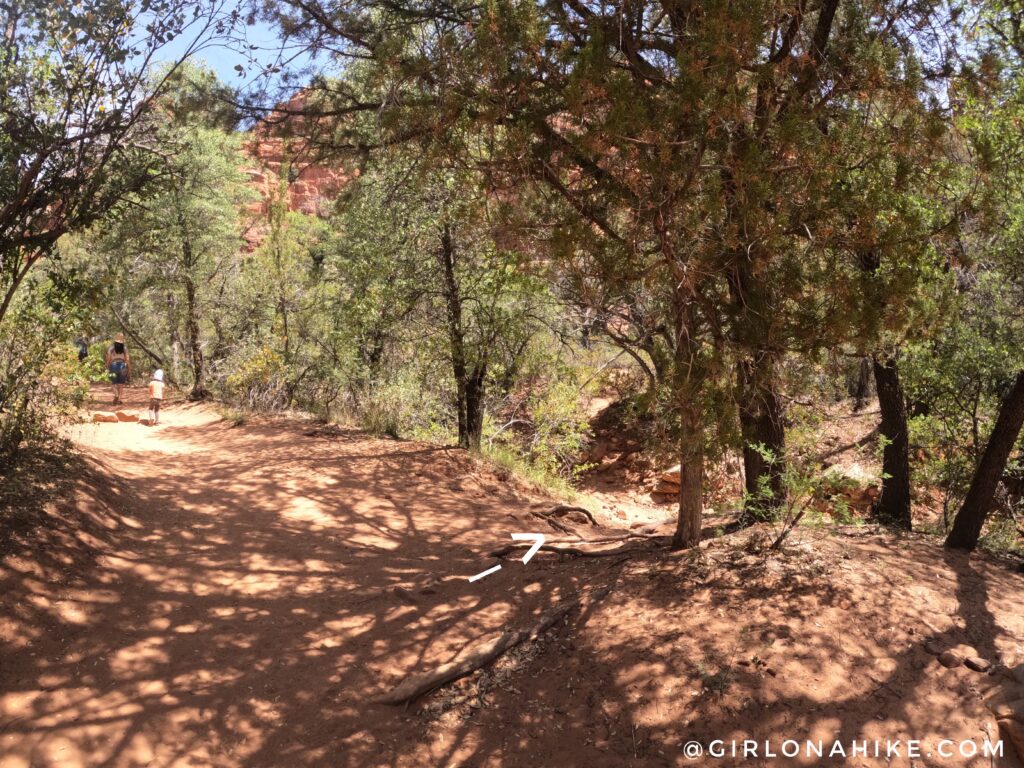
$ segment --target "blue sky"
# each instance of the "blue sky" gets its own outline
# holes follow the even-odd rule
[[[230,42],[224,41],[208,42],[193,56],[193,61],[206,63],[226,84],[242,89],[254,83],[261,74],[261,65],[268,66],[275,63],[281,54],[281,40],[276,28],[261,20],[252,25],[242,27],[235,33],[239,40]],[[189,30],[162,47],[155,59],[157,63],[178,60],[195,38],[196,32]],[[293,71],[309,65],[312,59],[303,52],[288,67]],[[236,66],[242,66],[243,72],[236,71]],[[284,55],[294,55],[294,50]]]

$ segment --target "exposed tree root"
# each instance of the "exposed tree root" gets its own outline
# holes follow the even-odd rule
[[[590,511],[580,506],[564,505],[556,505],[542,514],[553,516],[561,517],[571,512],[580,512],[589,520],[591,525],[598,525],[597,521]]]
[[[531,515],[545,521],[549,525],[556,530],[567,535],[573,535],[580,538],[573,530],[564,524],[544,513],[537,511],[530,511]]]
[[[567,535],[571,535],[578,536],[574,530],[557,519],[566,516],[570,513],[576,512],[584,515],[591,525],[598,525],[597,521],[590,511],[582,507],[570,505],[557,505],[549,509],[542,511],[530,511],[531,515],[543,520],[553,528]]]
[[[465,676],[489,664],[512,648],[529,639],[533,639],[555,624],[583,602],[584,598],[581,596],[556,606],[541,615],[537,622],[527,628],[506,632],[476,648],[460,660],[444,664],[427,673],[408,677],[390,692],[370,699],[375,703],[398,705],[411,701],[450,682]],[[612,589],[608,585],[595,591],[590,595],[590,603],[604,598]]]
[[[662,539],[671,538],[667,535],[663,534],[643,534],[630,532],[621,535],[595,538],[583,539],[581,543],[609,543],[637,539],[645,540]],[[560,542],[551,542],[555,544]]]
[[[588,550],[573,546],[558,546],[550,544],[544,544],[540,546],[539,551],[545,551],[582,557],[606,557],[643,551],[641,547],[625,548],[618,548],[603,550]],[[529,543],[515,543],[500,548],[489,553],[490,557],[503,557],[518,549],[524,549],[533,546]]]

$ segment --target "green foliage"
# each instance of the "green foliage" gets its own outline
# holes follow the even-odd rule
[[[1019,522],[1021,515],[1018,510],[1017,518],[1008,514],[995,514],[989,521],[986,529],[980,540],[979,545],[992,551],[1014,553],[1020,555],[1024,554],[1024,529]]]
[[[241,170],[245,163],[240,137],[206,125],[208,118],[200,113],[187,124],[165,122],[160,130],[161,152],[157,176],[146,189],[115,209],[77,247],[78,260],[89,265],[94,281],[102,288],[113,319],[127,324],[162,359],[171,379],[182,384],[191,378],[194,394],[206,390],[206,376],[216,375],[216,361],[225,357],[231,344],[233,327],[248,321],[236,314],[242,259],[244,207],[256,198]],[[182,113],[176,113],[175,120],[183,120]]]
[[[27,444],[44,439],[58,425],[76,419],[78,406],[87,398],[89,381],[97,377],[98,369],[93,359],[79,364],[77,349],[71,341],[80,334],[87,297],[82,294],[85,288],[78,275],[52,270],[31,279],[13,303],[9,312],[0,325],[0,464],[11,462]]]
[[[158,52],[187,25],[202,39],[211,8],[207,2],[147,1],[144,14],[121,0],[85,0],[72,3],[17,2],[0,5],[0,28],[5,39],[0,55],[0,199],[5,201],[0,213],[0,323],[4,320],[15,293],[34,264],[53,253],[59,238],[89,226],[125,197],[145,186],[153,168],[148,116],[152,96],[164,88],[174,66],[166,68],[162,77],[148,79],[148,66]]]
[[[0,260],[3,435],[15,446],[53,414],[69,414],[86,367],[65,367],[64,342],[89,320],[91,337],[124,325],[197,398],[210,390],[247,410],[305,409],[325,418],[346,418],[376,433],[481,447],[503,464],[558,484],[574,479],[589,432],[587,401],[603,383],[595,371],[611,345],[635,371],[628,410],[661,453],[692,467],[743,447],[759,417],[804,394],[824,402],[837,378],[825,360],[900,348],[915,444],[924,450],[916,475],[958,499],[981,450],[1005,380],[1024,363],[1018,340],[1024,332],[1024,155],[1020,41],[1010,3],[986,3],[961,77],[928,30],[956,33],[957,17],[929,4],[826,2],[798,8],[768,3],[705,3],[695,15],[606,6],[496,2],[458,8],[373,1],[342,17],[313,0],[302,7],[263,4],[295,38],[319,46],[338,35],[357,60],[302,92],[311,115],[280,127],[282,162],[269,199],[255,207],[232,89],[203,67],[173,66],[148,76],[130,70],[188,21],[183,4],[147,2],[147,43],[123,2],[31,5],[8,25],[8,46],[0,57]],[[819,471],[811,416],[790,411],[786,449],[754,446],[771,469],[747,502],[778,502],[777,542],[832,492],[835,519],[853,519],[841,483]],[[290,187],[307,141],[353,158],[350,183],[324,218],[290,211]],[[29,268],[74,229],[60,250],[92,283],[59,271],[27,283],[25,300],[14,297]],[[90,313],[89,283],[109,310]]]
[[[233,401],[237,401],[254,410],[270,411],[288,407],[288,395],[284,360],[276,350],[265,347],[255,350],[246,357],[232,361],[231,370],[225,381],[225,391]]]
[[[547,472],[565,477],[572,477],[588,467],[578,464],[590,430],[589,420],[583,405],[580,388],[571,381],[557,380],[533,393],[527,400],[526,411],[531,415],[532,427],[529,443],[528,454],[531,461]]]
[[[156,75],[164,84],[158,107],[159,111],[170,118],[171,124],[187,129],[199,122],[205,127],[230,133],[236,130],[242,118],[241,110],[235,106],[236,94],[230,86],[219,80],[215,72],[207,66],[187,61],[173,67],[165,67]]]
[[[988,432],[1008,381],[1024,362],[1018,341],[1021,325],[1015,318],[1016,310],[1006,294],[1006,284],[997,272],[985,271],[972,279],[973,285],[963,292],[945,319],[941,332],[925,342],[909,346],[903,366],[906,393],[916,412],[910,421],[912,442],[919,447],[923,459],[915,468],[920,482],[942,488],[945,497],[944,506],[947,510],[956,507],[965,494],[976,464],[986,443]]]
[[[579,491],[563,476],[548,471],[544,465],[531,460],[519,449],[505,445],[484,443],[483,456],[500,470],[512,474],[538,491],[571,501],[579,500]]]
[[[438,391],[428,386],[411,370],[404,373],[398,373],[394,381],[376,381],[362,391],[354,410],[357,423],[369,432],[399,438],[423,439],[441,443],[452,443],[451,414],[445,403],[440,399]]]

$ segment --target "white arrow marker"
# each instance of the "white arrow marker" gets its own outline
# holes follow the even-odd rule
[[[500,564],[489,569],[474,576],[468,578],[468,582],[473,582],[483,578],[488,575],[502,569]]]
[[[522,563],[527,564],[545,542],[545,535],[536,533],[512,533],[511,536],[514,540],[533,540],[534,543],[522,558]]]

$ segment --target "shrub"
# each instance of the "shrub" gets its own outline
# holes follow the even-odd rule
[[[77,285],[55,275],[45,275],[27,284],[0,325],[0,463],[10,464],[26,444],[44,438],[55,425],[77,419],[78,407],[87,399],[90,378],[100,375],[96,364],[91,358],[80,364],[73,343],[78,322]]]
[[[266,411],[283,409],[289,406],[290,396],[287,383],[287,371],[283,359],[278,352],[268,347],[261,347],[239,362],[233,373],[228,376],[225,383],[228,395],[232,399],[254,410]]]

